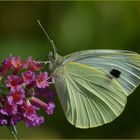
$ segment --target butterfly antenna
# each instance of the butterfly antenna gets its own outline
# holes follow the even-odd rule
[[[43,31],[50,42],[53,48],[54,54],[56,54],[57,50],[53,41],[49,36],[48,33],[47,33],[39,20],[37,20],[38,24]]]

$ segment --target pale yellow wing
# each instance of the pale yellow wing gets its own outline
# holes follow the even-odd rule
[[[110,122],[119,116],[123,110],[125,106],[127,99],[127,95],[125,94],[123,89],[119,83],[115,79],[110,77],[107,73],[101,70],[75,62],[69,62],[62,66],[58,67],[56,73],[55,71],[54,80],[55,86],[61,103],[65,114],[69,122],[77,127],[81,128],[85,128],[96,127]]]

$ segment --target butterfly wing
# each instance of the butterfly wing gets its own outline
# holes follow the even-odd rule
[[[117,50],[86,50],[88,51],[84,51],[73,53],[69,55],[65,56],[65,61],[62,63],[64,64],[71,61],[86,65],[99,69],[105,72],[106,72],[109,76],[112,70],[118,70],[116,71],[120,72],[120,76],[115,79],[119,82],[119,83],[123,89],[126,95],[130,95],[139,84],[140,82],[140,55],[134,52],[129,51]]]
[[[61,103],[65,114],[69,122],[77,127],[81,128],[85,128],[96,127],[110,122],[120,115],[124,108],[126,103],[127,97],[127,96],[118,81],[117,81],[113,78],[109,77],[106,72],[86,65],[75,62],[68,62],[64,64],[66,65],[62,65],[58,67],[54,75],[54,81],[57,92]]]

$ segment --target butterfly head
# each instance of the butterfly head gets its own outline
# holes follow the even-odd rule
[[[53,63],[54,60],[55,62],[56,57],[55,59],[55,54],[51,51],[48,56],[51,63]]]
[[[55,51],[51,51],[48,56],[50,63],[50,67],[49,65],[50,70],[54,70],[53,71],[63,62],[63,57],[61,56],[57,53]]]

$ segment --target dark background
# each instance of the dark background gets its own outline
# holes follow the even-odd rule
[[[51,47],[47,39],[37,23],[37,19],[39,19],[56,44],[59,54],[64,55],[77,51],[88,49],[116,49],[131,50],[140,53],[140,2],[77,2],[71,2],[0,2],[0,61],[1,61],[10,54],[18,55],[25,59],[29,56],[33,56],[34,59],[43,58],[48,59],[48,54],[51,49]],[[104,139],[113,138],[140,138],[140,91],[140,87],[138,87],[133,94],[128,97],[128,102],[124,111],[116,120],[106,125],[96,128],[82,130],[76,128],[67,122],[56,94],[55,100],[56,106],[54,115],[49,117],[43,112],[41,113],[45,118],[45,123],[39,127],[33,128],[26,128],[22,122],[17,127],[20,138],[28,139],[30,138],[34,139],[57,138],[106,138]],[[6,127],[0,127],[0,139],[9,138],[13,138]]]

